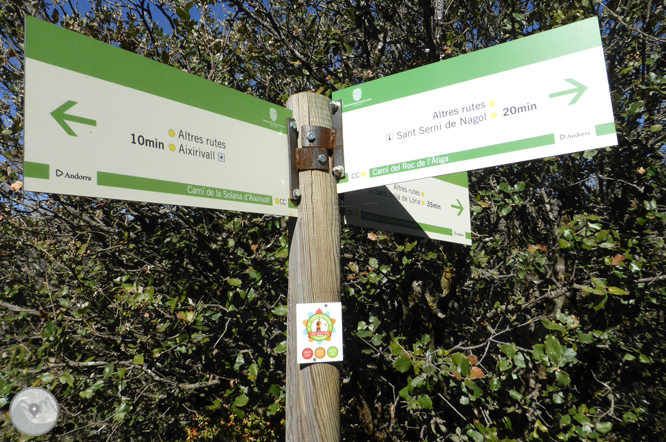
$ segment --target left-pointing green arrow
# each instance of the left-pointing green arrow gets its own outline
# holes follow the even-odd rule
[[[66,122],[67,121],[93,126],[96,126],[96,121],[94,120],[76,116],[64,113],[77,104],[77,102],[69,100],[65,103],[51,113],[51,114],[56,121],[65,131],[65,132],[71,136],[77,136],[76,134]]]

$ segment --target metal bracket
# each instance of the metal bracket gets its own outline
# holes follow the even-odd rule
[[[298,148],[298,141],[299,133],[295,120],[291,118],[287,119],[288,127],[287,132],[288,136],[290,199],[295,202],[300,199],[299,181],[298,173],[303,170],[316,170],[329,171],[330,164],[329,157],[332,157],[332,172],[339,180],[345,176],[342,128],[342,101],[331,102],[332,114],[332,129],[320,126],[302,126],[300,131],[301,143],[302,148]]]
[[[298,144],[298,132],[295,120],[292,118],[287,118],[288,151],[289,173],[290,199],[293,201],[299,201],[301,196],[299,186],[299,180],[296,156],[297,156]]]
[[[337,179],[341,179],[345,177],[344,156],[343,130],[342,121],[342,99],[331,103],[332,109],[332,125],[335,137],[335,145],[333,149],[333,168],[332,170]]]
[[[301,144],[302,148],[297,150],[297,167],[299,171],[306,170],[329,170],[329,151],[333,150],[335,143],[335,131],[329,128],[318,126],[302,126],[300,132]]]

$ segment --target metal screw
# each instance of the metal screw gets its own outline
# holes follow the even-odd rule
[[[290,121],[290,125],[289,123],[291,129],[295,131],[297,130],[297,127],[295,121]]]
[[[317,159],[318,159],[319,162],[323,164],[327,162],[327,156],[323,154],[320,154]]]
[[[340,107],[338,103],[334,101],[331,101],[330,103],[331,109],[333,114],[337,112],[338,111]]]
[[[299,199],[301,198],[301,194],[300,189],[293,189],[292,194],[293,199]]]
[[[314,142],[316,138],[314,134],[315,133],[308,133],[307,136],[307,140],[311,143],[313,143]]]
[[[344,167],[340,165],[333,167],[333,174],[337,177],[342,177],[344,174]]]

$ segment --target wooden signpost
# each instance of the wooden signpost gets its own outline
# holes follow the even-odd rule
[[[291,442],[332,442],[340,440],[340,370],[337,362],[343,353],[333,345],[304,350],[299,363],[296,334],[335,333],[333,319],[316,309],[317,331],[297,322],[297,304],[340,303],[340,209],[337,192],[363,192],[351,196],[344,212],[350,224],[429,236],[463,244],[471,244],[467,177],[430,177],[477,168],[613,145],[616,139],[597,21],[588,20],[450,60],[334,93],[345,105],[333,110],[329,98],[311,93],[294,94],[287,102],[287,110],[29,17],[26,34],[26,78],[25,183],[28,190],[294,216],[298,215],[290,243],[287,345],[286,441]],[[337,118],[344,112],[346,158],[342,158],[342,135]],[[525,84],[525,77],[540,80]]]
[[[287,442],[303,442],[307,441],[330,442],[338,441],[340,437],[340,373],[337,365],[326,363],[304,365],[298,364],[296,335],[301,332],[296,320],[296,305],[304,303],[340,302],[340,214],[335,178],[328,167],[324,170],[303,170],[298,173],[300,196],[299,214],[290,244],[287,345],[286,438]],[[311,93],[303,93],[292,96],[287,102],[287,107],[292,110],[297,127],[315,126],[332,128],[330,99]]]

